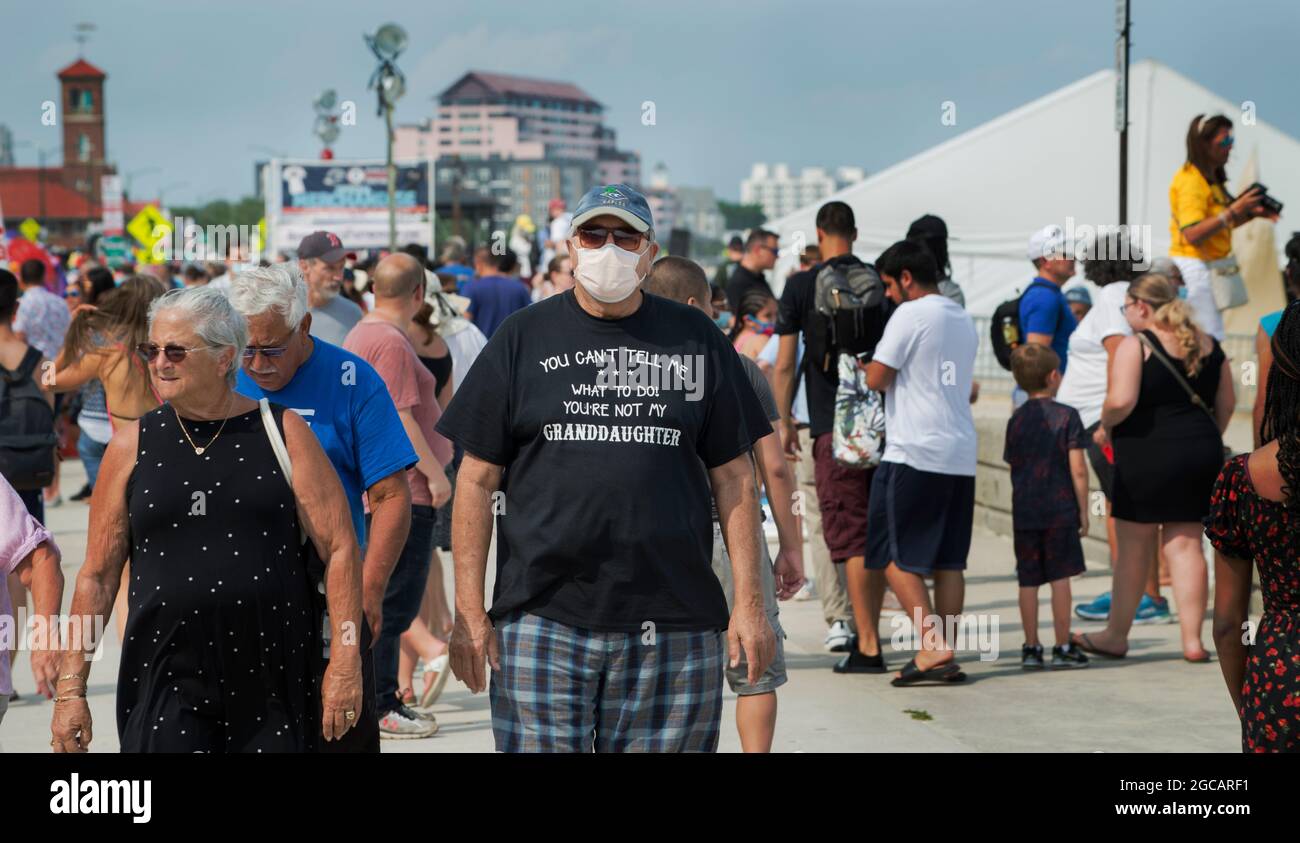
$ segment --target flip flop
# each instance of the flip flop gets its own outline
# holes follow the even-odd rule
[[[1070,639],[1073,644],[1086,653],[1095,655],[1111,659],[1124,659],[1127,653],[1115,653],[1103,650],[1093,645],[1087,633],[1079,634],[1071,633]]]
[[[911,686],[921,684],[948,684],[961,682],[966,679],[966,675],[961,670],[955,660],[949,661],[927,670],[920,670],[913,658],[902,668],[901,675],[892,679],[890,684],[896,687]]]
[[[436,703],[446,684],[450,673],[449,666],[449,654],[444,653],[426,664],[426,672],[435,671],[437,675],[433,682],[424,690],[419,699],[419,706],[424,709]]]

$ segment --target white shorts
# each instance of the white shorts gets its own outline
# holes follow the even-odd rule
[[[1221,312],[1216,308],[1211,285],[1211,275],[1206,262],[1196,258],[1170,256],[1182,274],[1184,284],[1187,288],[1187,300],[1193,309],[1197,323],[1203,330],[1222,342],[1225,336],[1225,330]]]

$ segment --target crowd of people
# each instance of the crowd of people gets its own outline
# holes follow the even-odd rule
[[[952,269],[945,220],[927,213],[870,264],[855,254],[856,222],[851,206],[830,200],[816,214],[816,245],[803,250],[778,295],[768,281],[782,251],[779,234],[759,227],[732,242],[718,276],[681,256],[660,257],[649,203],[634,187],[607,184],[588,191],[571,213],[557,199],[545,224],[517,219],[505,250],[449,238],[435,261],[421,245],[361,259],[328,230],[303,237],[293,260],[260,266],[194,265],[125,277],[85,264],[59,300],[39,260],[0,274],[0,354],[6,411],[0,429],[0,602],[57,615],[65,587],[43,507],[58,504],[59,419],[73,412],[90,509],[87,554],[73,584],[71,615],[114,616],[122,645],[115,723],[123,751],[377,752],[382,739],[428,739],[439,729],[432,708],[451,675],[489,696],[495,746],[502,751],[713,751],[719,743],[723,680],[737,694],[736,727],[744,751],[770,751],[777,728],[777,690],[788,682],[779,601],[819,598],[836,674],[890,674],[893,686],[964,682],[951,620],[962,616],[975,506],[978,333]],[[1217,547],[1214,641],[1249,751],[1295,749],[1286,714],[1299,644],[1289,620],[1300,599],[1288,538],[1300,445],[1300,317],[1291,306],[1260,321],[1256,451],[1226,460],[1223,437],[1237,401],[1214,290],[1232,282],[1231,227],[1270,213],[1256,189],[1233,199],[1222,170],[1232,146],[1230,121],[1193,120],[1186,163],[1171,185],[1171,256],[1143,256],[1121,230],[1106,232],[1082,256],[1057,225],[1031,233],[1026,254],[1034,276],[1007,309],[1006,362],[1016,385],[1003,449],[1010,476],[1024,669],[1086,667],[1090,657],[1124,658],[1132,624],[1171,621],[1162,571],[1172,585],[1186,661],[1209,662],[1202,635],[1209,586],[1201,532]],[[51,747],[84,752],[92,741],[89,641],[32,653],[38,692],[54,700]],[[1105,628],[1072,633],[1070,580],[1085,570],[1082,538],[1090,529],[1089,465],[1105,497],[1113,587],[1073,612]],[[887,607],[912,618],[919,647],[894,664],[879,631]],[[1241,643],[1254,565],[1259,569],[1266,613],[1254,643]],[[1049,662],[1039,638],[1039,590],[1049,586],[1055,640]],[[1300,290],[1300,241],[1288,246],[1288,289]],[[11,693],[8,658],[0,653],[0,717]],[[445,594],[442,553],[453,551],[455,594]],[[496,536],[494,594],[485,595],[488,548]],[[1070,283],[1079,263],[1097,293]],[[673,490],[645,507],[644,489]]]

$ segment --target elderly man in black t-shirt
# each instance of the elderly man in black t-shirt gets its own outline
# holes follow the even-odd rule
[[[639,291],[656,252],[650,211],[643,196],[624,184],[594,188],[578,203],[567,245],[577,282],[575,288],[514,313],[502,323],[465,378],[437,428],[464,448],[452,523],[456,582],[456,618],[450,646],[452,671],[476,693],[488,686],[485,661],[493,668],[490,691],[496,749],[504,751],[714,751],[718,743],[726,631],[726,663],[736,666],[745,652],[750,682],[759,681],[776,647],[760,593],[757,495],[749,454],[754,442],[771,429],[730,345],[704,313]],[[735,608],[729,619],[723,591],[711,568],[710,494],[715,499],[735,579]],[[482,585],[495,515],[499,562],[491,609],[485,612]]]

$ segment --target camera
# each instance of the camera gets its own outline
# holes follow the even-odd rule
[[[1283,203],[1268,195],[1267,188],[1259,182],[1255,182],[1242,193],[1248,193],[1253,189],[1258,188],[1261,195],[1261,203],[1260,207],[1265,211],[1274,214],[1280,214],[1283,207]]]

